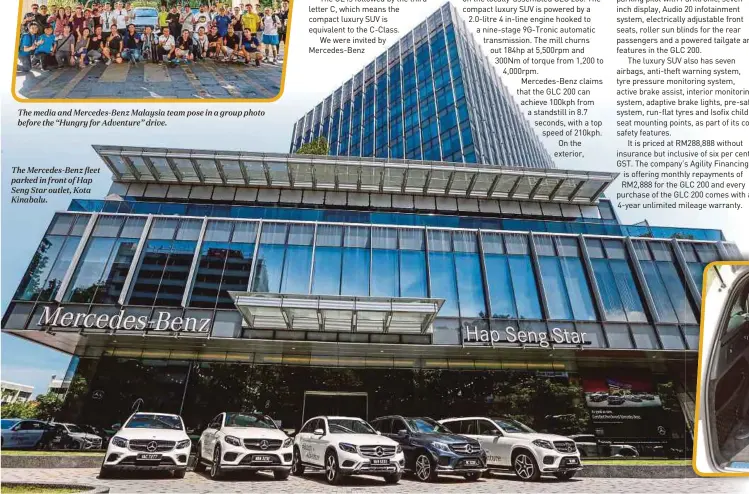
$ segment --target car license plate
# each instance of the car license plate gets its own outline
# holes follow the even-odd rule
[[[136,459],[139,460],[150,461],[161,460],[162,455],[160,454],[146,453],[139,453]]]
[[[253,457],[253,462],[263,462],[265,463],[273,461],[271,456],[261,456],[257,455]]]
[[[371,462],[371,464],[376,465],[385,465],[389,464],[390,460],[388,459],[372,459]]]
[[[569,464],[576,465],[578,462],[579,461],[575,458],[571,458],[566,462]]]
[[[479,464],[478,460],[465,460],[464,464],[467,466],[478,466]]]

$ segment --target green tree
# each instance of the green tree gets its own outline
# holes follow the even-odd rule
[[[36,404],[32,402],[19,402],[3,405],[0,409],[0,417],[5,418],[9,418],[28,419],[36,417]]]
[[[45,420],[52,420],[58,415],[62,407],[63,401],[57,394],[48,392],[48,393],[36,396],[36,414],[34,418]]]
[[[309,142],[304,144],[298,149],[297,154],[324,155],[329,155],[329,145],[327,139],[322,136]]]

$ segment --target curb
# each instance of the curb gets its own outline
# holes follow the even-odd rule
[[[17,487],[40,488],[76,489],[79,489],[83,492],[94,494],[106,494],[110,492],[110,488],[102,486],[95,486],[79,484],[61,484],[57,483],[25,482],[2,482],[3,487]]]
[[[630,466],[624,465],[585,465],[583,461],[583,469],[576,474],[576,477],[585,478],[688,478],[697,478],[698,476],[694,471],[691,466],[668,466],[634,465]]]
[[[3,468],[31,468],[42,469],[65,468],[99,468],[102,463],[104,455],[95,455],[27,455],[20,456],[16,455],[2,455],[0,459]]]

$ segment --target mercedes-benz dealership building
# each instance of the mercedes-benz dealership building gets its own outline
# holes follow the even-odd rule
[[[331,156],[96,146],[96,152],[114,176],[111,190],[102,200],[75,199],[54,216],[3,317],[3,331],[73,354],[63,419],[107,427],[134,410],[182,413],[188,428],[200,429],[221,410],[259,410],[274,416],[285,428],[298,429],[304,419],[323,412],[374,418],[386,414],[444,416],[511,415],[539,430],[569,434],[594,434],[602,444],[626,440],[645,454],[664,454],[689,443],[696,381],[702,272],[709,261],[739,259],[738,249],[716,230],[622,224],[604,193],[617,174],[556,169],[533,131],[449,4],[430,17],[295,125],[292,149],[323,135],[331,144]]]

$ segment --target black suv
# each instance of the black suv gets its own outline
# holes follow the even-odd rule
[[[377,418],[369,423],[382,434],[398,442],[402,447],[405,457],[405,469],[414,473],[419,480],[426,482],[436,480],[439,474],[463,475],[469,481],[477,481],[487,469],[487,458],[478,441],[453,433],[443,425],[430,418],[420,417],[405,417],[396,415]]]

